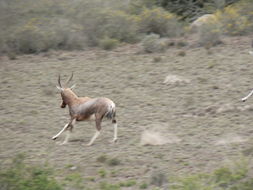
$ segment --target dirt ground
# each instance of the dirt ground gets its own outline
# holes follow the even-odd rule
[[[253,131],[252,124],[253,98],[244,103],[240,101],[253,87],[251,67],[253,63],[253,56],[248,53],[252,37],[232,37],[224,39],[224,44],[208,49],[196,47],[189,45],[185,47],[170,47],[165,53],[146,54],[140,53],[138,44],[120,47],[113,51],[91,50],[76,52],[53,51],[36,55],[28,55],[18,56],[16,60],[10,60],[5,56],[0,57],[0,151],[0,159],[2,164],[8,164],[17,153],[27,153],[26,163],[35,164],[47,163],[58,171],[58,177],[63,178],[73,172],[83,175],[83,182],[91,187],[104,180],[111,183],[132,179],[138,183],[145,182],[149,183],[151,175],[155,172],[164,172],[167,177],[198,172],[210,172],[224,164],[226,160],[238,159],[245,150],[253,146]],[[74,91],[80,96],[99,97],[103,96],[111,99],[116,103],[119,139],[115,145],[110,142],[113,138],[113,128],[110,122],[104,122],[101,135],[95,142],[93,146],[86,146],[95,131],[95,123],[85,122],[77,123],[68,145],[61,146],[57,143],[63,140],[64,135],[55,141],[51,139],[64,125],[68,120],[68,109],[60,109],[61,98],[56,88],[58,73],[62,75],[63,80],[68,78],[73,70],[74,74],[73,82],[77,85]],[[121,162],[112,166],[96,159],[103,156],[116,159]],[[99,173],[103,168],[107,173],[106,177],[101,177]]]

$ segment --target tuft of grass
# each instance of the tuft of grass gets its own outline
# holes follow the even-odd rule
[[[144,52],[148,53],[163,52],[165,51],[167,47],[166,43],[162,40],[161,40],[159,35],[155,34],[150,34],[150,35],[145,36],[141,43],[142,47],[144,51]]]
[[[153,60],[154,63],[161,62],[162,58],[160,57],[154,57]]]
[[[177,41],[177,47],[184,47],[188,45],[188,42],[183,41],[179,41],[178,43]]]
[[[138,187],[141,189],[147,189],[148,188],[148,184],[147,183],[143,183]]]
[[[68,183],[67,184],[75,188],[79,189],[83,189],[84,187],[83,183],[84,179],[82,177],[80,173],[74,172],[76,173],[72,173],[66,176],[64,180]]]
[[[182,34],[182,28],[179,23],[177,17],[171,13],[168,12],[161,8],[154,8],[150,9],[144,9],[139,16],[140,24],[139,23],[140,30],[144,33],[148,34],[152,33],[157,34],[163,37],[174,37],[179,35]]]
[[[94,182],[96,181],[96,178],[92,176],[88,177],[87,176],[86,180]]]
[[[105,50],[111,50],[115,48],[119,45],[120,42],[116,39],[111,38],[107,37],[105,38],[100,40],[99,43],[99,47]]]
[[[100,185],[99,184],[101,190],[120,190],[120,186],[116,184],[109,184],[106,182],[101,182]]]
[[[16,60],[17,58],[17,56],[15,52],[8,52],[7,55],[10,60]]]
[[[96,159],[98,162],[105,163],[107,159],[107,156],[106,155],[102,155],[100,156]]]
[[[99,176],[103,178],[105,178],[107,174],[106,170],[104,169],[100,169],[98,172]]]
[[[120,164],[121,163],[119,159],[117,158],[112,158],[108,160],[107,163],[109,166],[116,166]]]
[[[136,181],[134,180],[129,180],[125,182],[120,182],[119,185],[121,187],[131,187],[136,185]]]
[[[182,57],[186,55],[186,52],[184,51],[180,51],[179,53],[178,51],[178,56],[182,56]]]
[[[163,184],[167,182],[167,178],[165,174],[163,172],[159,171],[156,171],[152,173],[150,180],[150,184],[152,185],[159,186],[159,187],[163,185]]]

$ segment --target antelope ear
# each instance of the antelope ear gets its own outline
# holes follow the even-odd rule
[[[76,84],[75,84],[70,87],[71,90],[76,87]]]
[[[63,88],[62,88],[58,86],[56,86],[57,89],[61,91],[63,91]]]

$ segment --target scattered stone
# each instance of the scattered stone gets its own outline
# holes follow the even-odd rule
[[[190,80],[177,75],[168,75],[163,82],[164,84],[168,85],[181,84],[185,84],[190,83]]]

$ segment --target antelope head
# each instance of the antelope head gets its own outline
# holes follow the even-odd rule
[[[69,99],[69,98],[73,97],[77,97],[76,96],[72,90],[75,86],[75,84],[70,87],[71,88],[63,87],[61,84],[61,78],[59,74],[58,79],[58,86],[56,86],[59,91],[60,89],[62,99],[61,108],[65,108],[68,103]],[[72,80],[73,76],[73,71],[72,73],[68,80],[66,81],[65,86]]]

